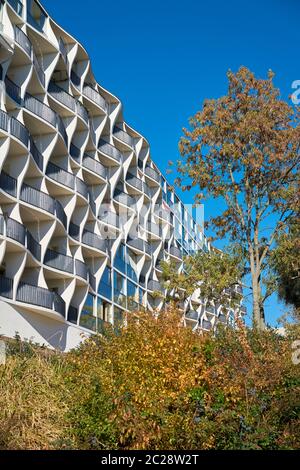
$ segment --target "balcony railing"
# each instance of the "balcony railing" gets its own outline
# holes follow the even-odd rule
[[[17,180],[9,175],[3,171],[2,171],[0,175],[0,188],[12,196],[16,197],[17,195]]]
[[[102,110],[106,112],[107,110],[107,104],[105,100],[99,93],[99,92],[94,89],[89,85],[84,85],[83,90],[83,94],[88,98],[99,106]]]
[[[7,218],[6,223],[6,236],[16,241],[25,246],[26,234],[26,230],[24,226],[22,224],[15,220],[10,218]]]
[[[12,81],[7,75],[5,78],[6,93],[17,103],[17,104],[22,105],[21,91],[19,86]]]
[[[77,161],[81,160],[80,159],[81,152],[79,148],[72,143],[70,145],[70,154],[73,159]]]
[[[144,247],[146,254],[147,254],[151,256],[152,256],[152,248],[150,244],[146,242],[144,243]]]
[[[55,269],[73,274],[74,270],[74,261],[72,257],[65,255],[50,249],[47,249],[44,259],[44,264]]]
[[[16,119],[12,117],[10,119],[10,130],[11,134],[17,138],[19,140],[27,147],[28,147],[29,139],[29,133],[25,126]]]
[[[199,316],[198,312],[193,310],[191,310],[187,312],[186,311],[185,316],[188,320],[189,319],[197,321]]]
[[[23,12],[23,2],[19,0],[8,0],[8,2],[16,12],[19,16],[22,16]]]
[[[130,173],[128,173],[127,179],[127,183],[134,187],[140,191],[143,192],[143,181],[139,179],[134,175],[133,175]]]
[[[181,250],[177,247],[171,246],[170,249],[170,254],[176,257],[177,258],[182,259],[182,254]]]
[[[87,245],[95,248],[101,251],[102,252],[106,253],[107,249],[107,240],[103,239],[98,235],[86,229],[85,228],[83,234],[82,238],[82,242]]]
[[[88,270],[85,263],[80,260],[75,259],[75,274],[86,280],[88,279]]]
[[[21,46],[23,50],[27,53],[29,57],[31,57],[32,51],[32,46],[28,38],[24,32],[17,26],[15,26],[15,40],[17,43],[17,44]]]
[[[157,182],[160,183],[161,176],[160,178],[160,176],[155,170],[148,166],[146,166],[145,170],[145,174]]]
[[[117,189],[113,198],[117,201],[126,206],[134,210],[135,202],[134,198],[127,194]]]
[[[41,153],[38,149],[32,137],[30,137],[30,152],[39,169],[42,171],[43,171],[43,157]]]
[[[124,142],[128,145],[132,147],[134,147],[134,140],[132,136],[131,136],[126,132],[119,128],[120,127],[115,126],[113,134],[120,140]]]
[[[86,109],[83,105],[83,104],[78,101],[76,101],[76,107],[77,113],[88,125],[89,119],[88,111]]]
[[[32,52],[32,60],[37,74],[43,87],[45,87],[45,75],[43,70],[35,54],[34,49]]]
[[[52,97],[70,109],[74,112],[75,112],[76,108],[76,100],[68,93],[62,88],[55,83],[55,82],[51,81],[48,87],[48,91]]]
[[[155,280],[149,280],[148,283],[148,290],[153,291],[162,291],[162,287],[160,283],[161,282],[159,282]]]
[[[60,37],[59,42],[59,49],[61,54],[63,58],[65,63],[67,64],[68,60],[67,55],[67,50],[65,45],[62,39]]]
[[[34,114],[40,117],[51,124],[53,127],[57,127],[57,116],[55,112],[49,107],[36,98],[27,93],[26,92],[25,99],[25,108]]]
[[[42,209],[54,215],[55,213],[55,201],[52,197],[47,194],[36,189],[24,183],[23,184],[21,190],[20,199],[25,202]]]
[[[79,178],[77,176],[76,178],[76,191],[80,194],[87,199],[89,198],[89,193],[88,188],[85,182]]]
[[[105,213],[99,216],[99,220],[104,223],[111,225],[115,227],[119,227],[119,216],[115,213],[110,211],[106,211]]]
[[[58,131],[61,135],[67,147],[68,145],[68,138],[64,124],[62,118],[58,115],[56,116],[57,120],[57,129]]]
[[[121,162],[122,160],[122,155],[120,151],[115,147],[109,143],[102,139],[100,139],[99,148],[100,151],[106,155],[112,158],[118,162]]]
[[[83,157],[83,162],[82,162],[84,167],[90,170],[94,173],[100,176],[104,179],[106,180],[107,176],[107,171],[103,164],[86,154],[84,154]]]
[[[204,319],[203,318],[202,324],[202,328],[206,330],[211,330],[212,326],[211,322]]]
[[[139,250],[139,251],[144,252],[144,240],[140,239],[130,239],[127,241],[127,245],[130,247],[132,247]]]
[[[65,228],[66,228],[67,224],[67,218],[63,208],[60,202],[56,200],[55,201],[55,212],[56,216],[62,223]]]
[[[69,235],[74,239],[78,241],[79,241],[80,237],[80,227],[72,222],[70,222],[69,227]]]
[[[205,310],[207,312],[213,314],[215,314],[216,309],[215,308],[215,307],[210,305],[206,305]]]
[[[4,112],[0,110],[0,128],[5,131],[7,132],[8,130],[9,116]]]
[[[96,291],[96,279],[94,275],[89,271],[88,272],[88,281],[93,291]]]
[[[68,172],[60,167],[56,165],[49,161],[46,172],[47,176],[63,185],[73,189],[75,188],[75,176],[71,173]]]
[[[40,244],[36,241],[29,231],[27,229],[27,247],[28,249],[37,260],[40,261],[41,259],[41,248]]]
[[[13,280],[4,276],[0,275],[0,296],[12,299],[13,297]]]

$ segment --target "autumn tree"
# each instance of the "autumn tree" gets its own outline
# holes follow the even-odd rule
[[[230,302],[239,301],[240,297],[233,288],[229,298],[225,291],[236,286],[242,277],[243,271],[243,263],[242,258],[235,253],[225,252],[212,248],[209,252],[200,251],[192,256],[186,256],[183,265],[184,269],[179,273],[177,263],[170,261],[164,261],[160,263],[163,273],[164,286],[167,288],[171,299],[184,300],[196,292],[207,302],[212,301],[228,306]]]
[[[280,234],[277,240],[277,244],[272,254],[271,261],[274,270],[276,282],[278,287],[278,291],[280,298],[290,305],[294,307],[296,315],[300,316],[300,223],[298,217],[290,220],[287,231]]]
[[[299,110],[280,99],[279,91],[273,85],[273,73],[269,72],[267,79],[258,79],[248,68],[242,67],[236,74],[229,71],[227,75],[229,83],[227,94],[219,99],[206,100],[201,110],[190,119],[190,129],[184,129],[184,134],[179,143],[181,158],[178,162],[179,177],[177,181],[185,190],[195,187],[200,189],[195,198],[197,203],[207,198],[218,199],[220,211],[207,222],[214,232],[214,239],[225,239],[238,245],[245,261],[245,268],[251,275],[251,284],[253,303],[253,322],[260,329],[265,329],[264,302],[272,292],[272,283],[266,282],[269,269],[269,259],[277,234],[293,215],[295,204],[293,197],[298,193],[295,189],[299,178],[299,149],[300,139]]]

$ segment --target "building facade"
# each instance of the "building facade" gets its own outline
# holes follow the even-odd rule
[[[0,335],[13,336],[17,333],[23,338],[65,350],[74,347],[93,331],[101,331],[104,322],[120,325],[127,313],[143,307],[150,310],[162,308],[163,299],[155,293],[162,290],[160,260],[173,259],[181,270],[183,255],[210,248],[200,228],[171,188],[152,160],[147,140],[125,122],[121,102],[96,82],[88,55],[82,45],[55,23],[37,0],[0,0],[0,73],[1,77],[0,144]],[[185,321],[196,328],[212,329],[218,321],[225,323],[235,310],[223,312],[221,307],[204,304],[197,295],[185,304]]]

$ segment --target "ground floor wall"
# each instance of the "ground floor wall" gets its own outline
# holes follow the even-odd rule
[[[68,323],[57,321],[41,313],[28,311],[0,300],[0,336],[14,338],[17,334],[24,341],[28,341],[66,352],[74,348],[78,347],[83,340],[91,335],[77,326]]]

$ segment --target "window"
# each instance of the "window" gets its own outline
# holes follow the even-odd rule
[[[108,299],[111,299],[112,295],[111,275],[111,269],[107,266],[104,271],[99,285],[98,294]]]
[[[89,293],[84,304],[80,318],[80,323],[79,321],[80,326],[84,327],[93,331],[96,331],[97,325],[96,318],[93,314],[94,310],[94,304],[95,298],[96,297]]]

